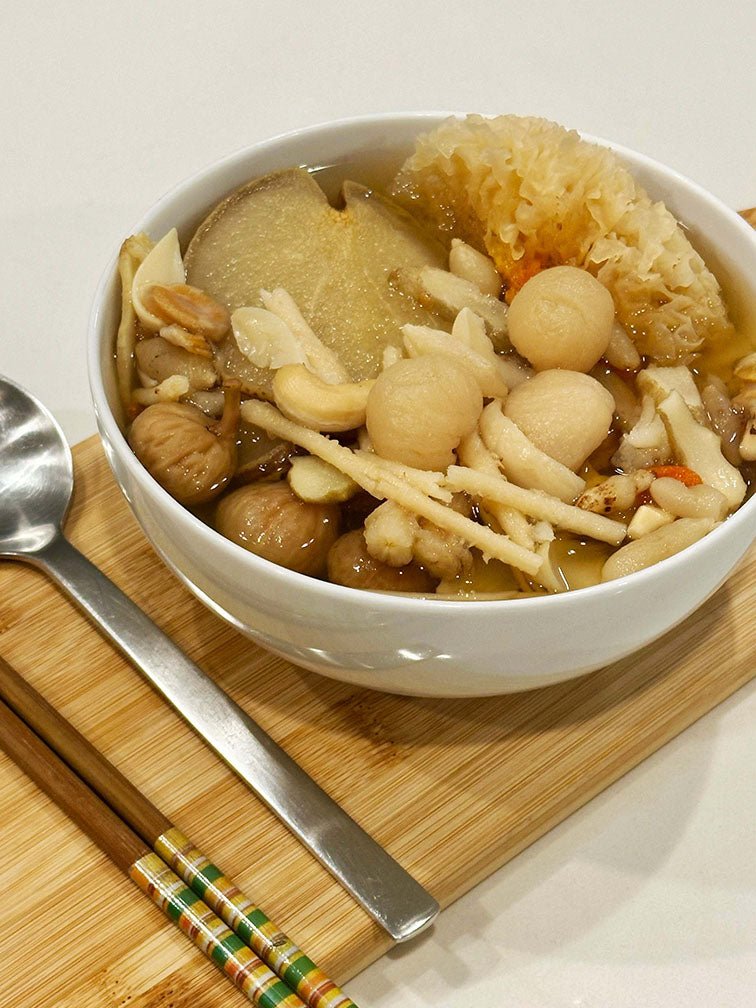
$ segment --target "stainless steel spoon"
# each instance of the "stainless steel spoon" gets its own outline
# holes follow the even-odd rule
[[[46,572],[84,611],[204,740],[252,789],[397,942],[413,937],[431,923],[439,911],[438,903],[389,854],[350,818],[286,753],[101,572],[65,539],[61,531],[73,488],[72,454],[54,418],[34,397],[14,383],[0,375],[0,557],[28,562]]]

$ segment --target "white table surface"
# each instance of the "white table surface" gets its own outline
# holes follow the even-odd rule
[[[637,0],[633,3],[478,0],[456,5],[422,0],[298,3],[293,0],[234,0],[224,3],[81,0],[65,5],[5,2],[0,7],[0,304],[0,371],[24,384],[50,406],[73,444],[95,431],[85,372],[84,336],[92,295],[103,265],[146,208],[175,183],[224,154],[276,133],[328,119],[380,111],[435,109],[536,114],[638,149],[686,173],[736,209],[756,204],[756,8],[750,3],[720,4]],[[361,1008],[476,1005],[527,1008],[745,1008],[756,1003],[755,688],[744,689],[442,914],[432,933],[387,955],[348,985]]]

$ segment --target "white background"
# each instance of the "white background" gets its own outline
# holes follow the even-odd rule
[[[463,4],[410,0],[365,3],[238,0],[219,5],[164,0],[159,4],[99,0],[58,5],[0,1],[0,371],[27,386],[50,406],[73,444],[96,430],[86,381],[84,335],[93,291],[105,263],[147,208],[173,184],[225,154],[271,135],[324,120],[372,112],[429,109],[536,114],[640,150],[680,170],[738,209],[756,204],[756,9],[751,3],[589,2],[470,0]],[[348,986],[361,1008],[476,1005],[527,1008],[745,1008],[756,1003],[756,915],[754,853],[756,691],[750,687],[718,709],[444,913],[431,934],[386,956]]]

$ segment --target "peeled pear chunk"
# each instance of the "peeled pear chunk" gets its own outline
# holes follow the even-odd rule
[[[353,182],[344,184],[345,208],[340,211],[331,206],[314,178],[305,169],[293,168],[252,181],[229,196],[212,211],[193,236],[185,256],[187,282],[206,291],[232,312],[240,308],[261,305],[260,290],[281,287],[287,290],[318,337],[339,356],[354,382],[378,375],[385,346],[402,346],[401,325],[407,322],[428,323],[429,314],[389,287],[388,274],[398,268],[444,262],[444,250],[435,238],[426,235],[407,212]],[[257,367],[239,351],[231,335],[217,347],[217,362],[223,376],[238,376],[245,391],[270,398],[270,372]]]
[[[352,181],[346,181],[342,189],[346,214],[354,221],[352,249],[356,264],[361,268],[366,280],[378,293],[398,326],[406,324],[429,325],[438,324],[438,317],[401,292],[388,282],[391,275],[397,268],[421,268],[427,265],[445,269],[447,258],[446,249],[436,238],[422,230],[406,210],[372,190]],[[401,342],[392,341],[394,345],[401,346]]]

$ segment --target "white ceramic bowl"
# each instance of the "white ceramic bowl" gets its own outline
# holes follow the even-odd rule
[[[116,260],[109,265],[96,294],[88,335],[90,382],[100,430],[111,467],[140,525],[160,556],[201,601],[260,645],[304,667],[344,681],[381,690],[416,695],[449,696],[492,695],[543,686],[580,675],[617,660],[656,639],[701,605],[725,580],[756,537],[756,496],[700,543],[643,572],[602,585],[555,596],[506,601],[452,602],[369,593],[318,581],[262,560],[221,537],[173,500],[135,459],[118,425],[113,349],[119,310]],[[356,160],[409,145],[415,135],[443,118],[436,113],[376,116],[318,126],[257,144],[213,165],[169,192],[137,225],[155,237],[177,225],[183,245],[210,207],[248,179],[293,164],[319,165]],[[756,311],[756,237],[737,215],[689,180],[641,155],[611,144],[654,198],[662,199],[689,228],[696,243],[728,279],[743,311]]]

